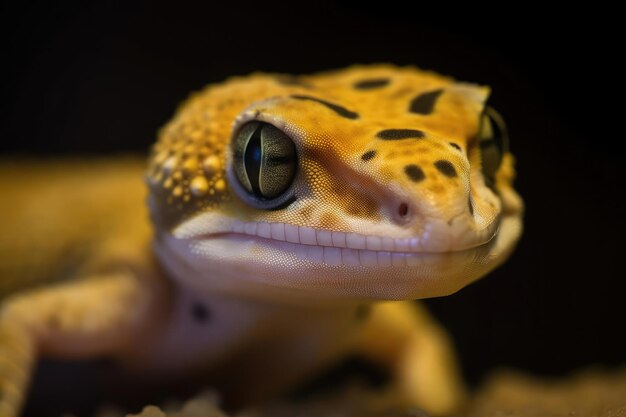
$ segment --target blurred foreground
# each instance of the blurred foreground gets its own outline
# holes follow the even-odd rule
[[[476,392],[466,410],[453,417],[626,417],[626,366],[619,370],[610,372],[597,370],[584,371],[567,378],[552,380],[532,377],[513,371],[500,371],[492,375],[481,388]],[[349,387],[337,396],[321,398],[295,403],[272,404],[261,409],[237,413],[233,415],[222,412],[215,404],[215,397],[210,394],[201,395],[183,405],[167,405],[163,410],[153,406],[146,407],[140,414],[131,415],[135,417],[348,417],[429,417],[420,410],[401,410],[371,405],[381,403],[369,400],[374,397],[365,390],[355,386]],[[117,417],[122,415],[111,411],[101,413],[98,417]]]

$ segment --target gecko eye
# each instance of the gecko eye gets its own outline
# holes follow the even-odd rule
[[[274,126],[267,123],[257,122],[249,122],[240,129],[232,141],[233,163],[233,170],[238,181],[248,194],[254,198],[254,202],[263,208],[272,208],[283,203],[282,198],[290,187],[296,174],[297,161],[296,148],[291,138]]]
[[[503,155],[508,151],[508,136],[505,123],[502,117],[492,107],[487,107],[482,116],[480,130],[479,140],[482,158],[482,171],[487,181],[494,182],[496,173],[501,163]]]

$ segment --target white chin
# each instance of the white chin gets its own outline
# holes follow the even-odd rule
[[[271,241],[245,235],[225,234],[199,239],[183,239],[163,234],[155,243],[155,251],[172,278],[200,292],[224,292],[253,297],[284,300],[285,294],[294,299],[382,299],[393,300],[426,298],[451,294],[488,273],[504,261],[512,251],[521,233],[521,219],[514,214],[503,218],[497,235],[488,244],[461,251],[438,253],[406,253],[326,247]]]

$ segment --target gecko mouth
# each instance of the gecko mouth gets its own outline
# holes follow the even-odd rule
[[[421,266],[426,260],[441,256],[457,254],[467,254],[474,250],[488,246],[489,242],[479,246],[461,251],[434,253],[436,252],[417,252],[390,250],[381,250],[359,249],[343,247],[314,245],[296,243],[240,234],[223,234],[218,237],[228,238],[238,243],[242,249],[248,246],[252,249],[260,250],[257,246],[261,245],[265,248],[271,248],[295,255],[299,260],[311,262],[317,264],[325,264],[331,266],[349,266],[377,267],[396,266],[401,267],[406,266],[410,267]]]
[[[316,291],[326,296],[371,297],[383,299],[411,299],[444,295],[456,291],[499,265],[511,251],[521,229],[519,216],[505,213],[482,231],[459,226],[454,223],[425,227],[420,236],[391,237],[393,230],[372,230],[372,234],[340,232],[281,223],[245,222],[217,213],[204,213],[156,239],[155,248],[165,266],[173,275],[200,289],[220,290],[241,292],[243,287],[248,288],[251,295],[272,294],[285,290],[293,296],[292,291],[299,288],[309,294]],[[384,288],[371,284],[378,279],[385,282]]]
[[[499,221],[494,221],[490,226],[479,232],[471,233],[458,225],[462,223],[453,223],[449,226],[442,222],[435,222],[428,224],[424,233],[420,236],[401,238],[396,238],[348,232],[334,231],[303,226],[298,226],[284,223],[244,222],[235,221],[232,226],[232,233],[240,235],[253,236],[270,240],[317,247],[390,252],[399,253],[442,253],[467,250],[486,244],[494,238],[498,231]]]
[[[259,252],[275,250],[295,255],[299,260],[336,266],[417,266],[423,263],[424,259],[463,253],[467,254],[488,246],[498,234],[500,223],[498,218],[482,231],[471,231],[461,219],[449,223],[432,221],[427,224],[423,233],[419,236],[397,238],[348,232],[334,231],[284,223],[252,222],[242,222],[235,219],[221,225],[220,230],[202,231],[202,227],[176,231],[176,236],[193,240],[198,250],[208,241],[230,242],[235,244],[234,249]]]

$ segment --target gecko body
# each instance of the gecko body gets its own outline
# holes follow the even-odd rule
[[[145,171],[148,205],[144,205],[143,164],[132,160],[45,167],[49,172],[29,166],[2,166],[9,172],[22,172],[16,179],[0,180],[8,198],[0,207],[9,232],[24,239],[0,242],[2,305],[0,320],[0,417],[18,414],[34,361],[40,355],[80,358],[111,356],[137,371],[167,379],[200,373],[232,403],[244,404],[262,400],[285,390],[348,354],[357,353],[389,368],[403,400],[437,415],[449,413],[460,405],[465,394],[446,334],[418,304],[401,301],[451,294],[500,265],[510,255],[521,232],[522,201],[511,186],[515,173],[502,118],[486,104],[490,89],[409,67],[369,65],[299,77],[258,73],[209,86],[189,98],[160,132]]]

